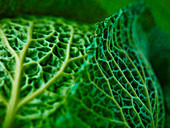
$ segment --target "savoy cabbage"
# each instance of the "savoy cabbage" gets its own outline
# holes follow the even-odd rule
[[[148,61],[147,53],[147,34],[146,25],[143,20],[147,20],[150,15],[146,5],[139,2],[130,5],[122,9],[117,13],[101,22],[96,25],[92,24],[83,24],[57,17],[43,16],[25,16],[14,18],[6,18],[0,20],[0,120],[0,127],[7,128],[19,127],[26,128],[53,128],[57,127],[66,128],[99,128],[97,127],[114,128],[146,128],[164,128],[164,104],[161,89],[158,81]]]

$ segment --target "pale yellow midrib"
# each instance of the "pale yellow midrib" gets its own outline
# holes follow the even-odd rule
[[[13,123],[13,122],[15,119],[16,114],[18,110],[17,109],[18,102],[19,98],[19,91],[22,74],[23,68],[23,63],[25,56],[25,54],[31,42],[32,34],[32,30],[33,24],[34,23],[30,22],[29,33],[28,32],[27,42],[24,49],[21,52],[18,58],[18,56],[16,57],[15,55],[16,63],[15,78],[13,83],[12,84],[12,88],[11,97],[9,101],[9,105],[8,103],[6,114],[5,119],[3,126],[5,128],[10,128]],[[11,50],[12,51],[16,52],[14,51],[10,46]]]
[[[8,104],[4,123],[4,128],[8,128],[11,127],[11,123],[12,124],[17,111],[16,108],[18,101],[19,91],[19,87],[21,79],[21,75],[22,69],[21,71],[22,65],[23,64],[20,64],[16,63],[16,67],[17,65],[16,69],[15,78],[16,78],[13,83],[12,89],[11,98]]]

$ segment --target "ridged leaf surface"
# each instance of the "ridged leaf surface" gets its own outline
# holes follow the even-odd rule
[[[135,3],[121,10],[96,26],[94,25],[81,24],[60,18],[52,17],[21,17],[10,19],[4,19],[0,21],[0,112],[0,126],[5,128],[14,127],[32,128],[33,127],[63,127],[67,128],[78,127],[85,128],[104,127],[108,128],[113,127],[118,128],[126,127],[128,128],[133,127],[142,128],[149,127],[160,128],[164,126],[164,108],[162,95],[159,83],[147,59],[147,51],[145,45],[147,42],[147,36],[144,30],[145,22],[139,18],[146,15],[146,20],[149,13],[145,4],[141,3]]]

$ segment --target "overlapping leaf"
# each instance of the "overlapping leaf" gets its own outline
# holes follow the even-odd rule
[[[143,21],[139,20],[146,10],[146,5],[142,3],[136,4],[136,3],[126,8],[122,9],[117,13],[98,24],[95,31],[94,25],[84,25],[58,18],[52,17],[28,17],[22,18],[4,19],[0,21],[0,108],[0,125],[5,128],[12,127],[23,127],[27,128],[36,127],[85,127],[138,127],[164,127],[164,109],[163,100],[160,87],[155,75],[147,60],[147,51],[145,54],[143,44],[147,43],[147,38],[143,29]],[[146,38],[140,38],[141,35]]]

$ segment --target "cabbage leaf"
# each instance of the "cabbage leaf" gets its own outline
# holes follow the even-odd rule
[[[147,127],[164,128],[164,107],[161,89],[158,81],[147,58],[148,53],[146,45],[147,43],[146,25],[142,17],[145,16],[145,21],[150,15],[146,5],[141,2],[130,5],[122,9],[117,13],[101,22],[96,25],[92,24],[82,24],[61,18],[46,16],[42,17],[30,16],[2,19],[0,22],[0,110],[0,127],[8,128],[13,127],[31,128],[44,127],[52,128],[57,127],[67,128],[76,127],[86,128],[95,127],[122,128],[139,127],[143,128]]]

